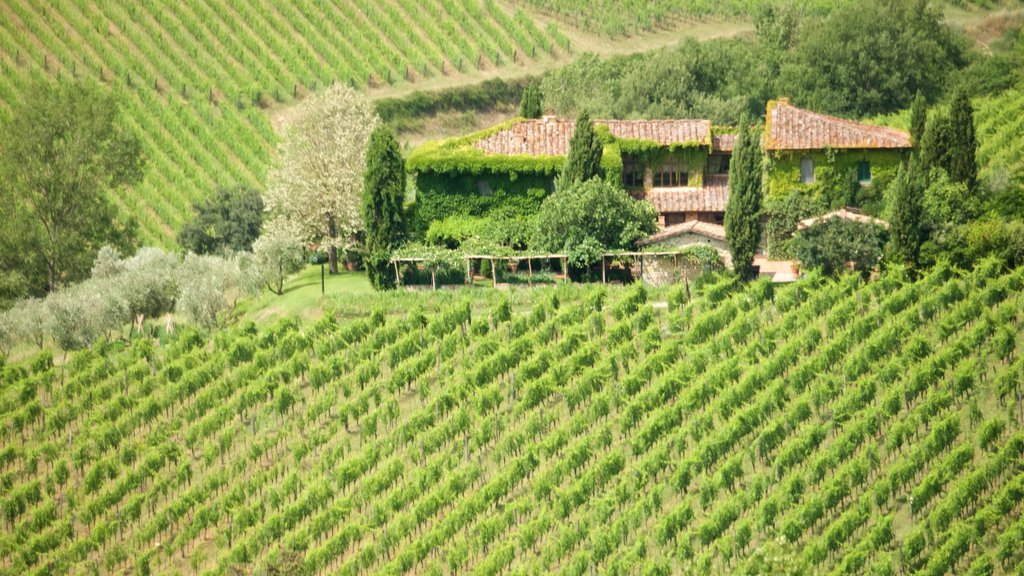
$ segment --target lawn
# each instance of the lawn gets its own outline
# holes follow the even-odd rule
[[[237,317],[242,320],[252,320],[257,322],[282,316],[294,316],[304,319],[315,319],[322,315],[324,299],[334,297],[373,296],[374,292],[364,272],[342,272],[336,275],[324,274],[323,281],[323,293],[321,293],[321,265],[310,265],[286,281],[283,294],[279,296],[267,289],[257,297],[240,302],[236,311]]]

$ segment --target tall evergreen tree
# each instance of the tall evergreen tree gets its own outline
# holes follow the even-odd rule
[[[569,143],[569,151],[560,177],[559,186],[566,187],[579,182],[583,182],[599,176],[601,171],[600,164],[603,152],[603,147],[588,113],[584,112],[577,119],[574,132]]]
[[[891,185],[890,197],[893,204],[891,208],[890,237],[889,254],[893,261],[913,266],[917,265],[923,238],[923,219],[924,215],[923,198],[925,185],[918,160],[912,157],[906,167],[900,166],[896,178]]]
[[[922,93],[918,91],[911,107],[911,125],[910,129],[911,143],[914,147],[916,151],[923,143],[928,114],[926,101]]]
[[[948,171],[951,181],[965,184],[969,192],[974,193],[977,189],[978,168],[976,153],[978,145],[975,131],[973,107],[966,92],[960,89],[954,97],[951,105],[949,129]]]
[[[743,279],[749,279],[753,273],[753,260],[762,235],[761,213],[762,201],[761,181],[762,177],[762,160],[757,129],[749,126],[749,118],[744,118],[741,122],[741,130],[734,148],[730,168],[729,185],[730,193],[725,216],[725,230],[732,257],[734,270]]]
[[[915,145],[917,148],[916,153],[920,162],[920,168],[924,174],[929,174],[933,168],[942,168],[948,172],[949,168],[951,128],[949,115],[941,110],[937,110],[928,115],[920,145]]]
[[[404,199],[406,185],[405,166],[397,140],[392,130],[384,125],[378,125],[370,135],[367,153],[367,162],[364,180],[363,215],[365,226],[365,242],[367,254],[365,264],[371,284],[378,290],[394,288],[396,281],[389,268],[391,252],[402,240],[405,234]]]
[[[543,114],[542,95],[539,86],[535,83],[531,82],[524,90],[520,104],[519,115],[524,118],[534,119],[541,118]]]

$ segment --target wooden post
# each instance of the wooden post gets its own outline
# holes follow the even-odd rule
[[[401,285],[401,279],[397,260],[392,260],[392,264],[393,263],[396,276],[396,287],[400,287]]]
[[[567,264],[567,260],[566,256],[561,258],[562,266],[562,271],[566,281],[570,280],[569,279],[568,277]]]
[[[472,285],[473,279],[471,259],[467,257],[466,262],[466,279],[465,283]]]
[[[492,271],[492,277],[493,285],[495,288],[497,284],[496,273],[496,265],[494,257],[490,258],[490,259]]]
[[[601,265],[602,279],[602,283],[605,284],[607,283],[606,276],[606,259],[605,255],[602,255]]]
[[[432,269],[431,271],[432,289],[432,290],[436,291],[437,290],[436,279],[436,270]]]
[[[532,287],[532,260],[529,258],[527,258],[528,266],[528,285]]]

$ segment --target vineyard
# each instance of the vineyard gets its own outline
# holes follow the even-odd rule
[[[504,299],[482,310],[454,298],[427,312],[382,310],[342,323],[328,317],[306,328],[290,320],[268,327],[242,326],[206,339],[186,329],[156,346],[148,339],[75,354],[57,367],[48,353],[3,369],[0,564],[2,574],[131,573],[228,573],[297,552],[312,574],[637,574],[771,572],[779,559],[823,573],[1001,574],[1024,570],[1024,432],[1022,428],[1024,269],[1005,274],[985,263],[966,275],[940,266],[915,282],[895,271],[870,284],[850,275],[834,282],[814,275],[785,287],[723,279],[652,296],[640,287],[565,287],[532,290],[524,310]]]
[[[215,2],[129,3],[100,0],[49,3],[15,0],[0,5],[0,103],[13,102],[33,77],[42,74],[88,78],[102,82],[121,95],[127,121],[141,137],[150,163],[147,177],[137,189],[116,199],[124,213],[138,218],[144,243],[168,245],[189,213],[190,202],[209,194],[217,185],[262,185],[275,139],[265,108],[290,102],[336,81],[363,88],[509,65],[568,53],[568,39],[554,26],[542,27],[522,10],[511,12],[490,0],[464,2],[453,0],[405,0],[337,2]]]
[[[981,174],[983,178],[995,176],[992,170],[1006,170],[1012,175],[1019,170],[1024,158],[1024,144],[1019,137],[1024,129],[1024,118],[1020,113],[1024,106],[1024,92],[1017,90],[1010,90],[997,96],[976,101],[975,121],[979,146],[977,154],[979,164],[982,168]]]

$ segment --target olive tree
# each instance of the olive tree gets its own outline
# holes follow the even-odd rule
[[[256,265],[263,283],[269,289],[277,295],[282,295],[284,282],[288,276],[302,270],[304,263],[303,248],[300,242],[295,238],[283,235],[265,234],[255,241],[253,248]]]
[[[330,273],[338,273],[337,250],[349,248],[356,242],[356,235],[362,228],[361,200],[363,188],[366,152],[369,136],[379,121],[372,104],[366,97],[343,85],[335,85],[322,94],[311,96],[301,104],[278,149],[278,160],[269,173],[264,202],[270,216],[267,228],[274,234],[290,236],[299,240],[327,247]]]

